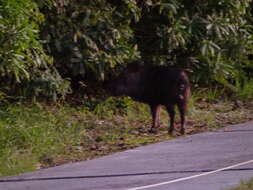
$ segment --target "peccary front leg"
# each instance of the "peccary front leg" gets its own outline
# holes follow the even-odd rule
[[[157,132],[157,128],[159,127],[160,123],[160,106],[158,105],[150,105],[151,112],[152,116],[152,128],[151,126],[150,132],[155,133]]]
[[[174,130],[174,126],[175,112],[175,106],[173,105],[168,105],[166,106],[167,110],[167,111],[170,117],[170,125],[168,131],[169,134],[172,135]]]
[[[185,126],[186,118],[185,120],[186,107],[186,103],[183,101],[178,103],[178,108],[180,113],[181,125],[181,129],[180,131],[183,136],[185,133]]]

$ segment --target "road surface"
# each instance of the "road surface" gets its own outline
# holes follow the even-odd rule
[[[145,146],[92,160],[76,163],[68,164],[52,168],[40,170],[34,172],[6,178],[0,178],[0,190],[139,190],[141,189],[148,190],[220,190],[237,185],[242,179],[246,180],[253,177],[253,122],[249,122],[244,124],[230,126],[217,131],[204,133],[183,137],[168,141]]]

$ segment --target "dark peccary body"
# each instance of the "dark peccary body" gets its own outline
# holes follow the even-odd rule
[[[181,134],[185,134],[185,115],[187,108],[187,103],[189,98],[190,92],[190,86],[188,78],[186,73],[181,69],[162,66],[140,66],[133,64],[127,67],[125,71],[107,85],[108,90],[115,96],[129,96],[135,100],[141,102],[146,103],[150,106],[153,120],[152,125],[151,131],[155,132],[160,123],[159,118],[160,104],[165,106],[170,117],[170,124],[169,133],[171,134],[174,129],[175,107],[177,105],[179,109],[181,120]]]

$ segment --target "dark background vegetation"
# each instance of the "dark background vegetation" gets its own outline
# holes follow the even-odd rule
[[[189,71],[193,87],[225,88],[228,93],[238,93],[248,84],[252,84],[253,64],[253,18],[252,14],[253,4],[251,0],[238,0],[234,1],[226,0],[189,1],[185,0],[142,0],[47,0],[43,1],[35,0],[1,0],[0,5],[0,95],[1,102],[6,98],[19,99],[33,98],[38,99],[51,99],[56,100],[70,93],[78,93],[97,95],[100,90],[100,84],[118,73],[121,67],[134,60],[142,61],[146,64],[171,65],[184,68]]]

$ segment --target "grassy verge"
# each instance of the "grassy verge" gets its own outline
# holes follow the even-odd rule
[[[246,182],[244,181],[243,180],[239,186],[229,189],[232,190],[252,190],[253,188],[253,179],[250,180]]]
[[[121,101],[117,101],[113,99],[110,99],[95,106],[91,110],[86,106],[75,107],[67,105],[53,105],[53,106],[38,104],[15,104],[5,105],[0,107],[0,176],[12,175],[37,169],[59,165],[65,163],[91,159],[101,156],[147,144],[167,140],[173,138],[167,135],[167,113],[162,111],[162,119],[163,125],[157,134],[150,134],[148,130],[151,124],[151,119],[148,106],[133,102],[128,99]],[[240,102],[211,102],[205,99],[200,99],[193,96],[191,105],[189,111],[187,133],[190,134],[211,130],[231,124],[239,123],[253,119],[253,104],[249,103],[245,104]],[[179,123],[179,118],[177,118],[177,126]]]

